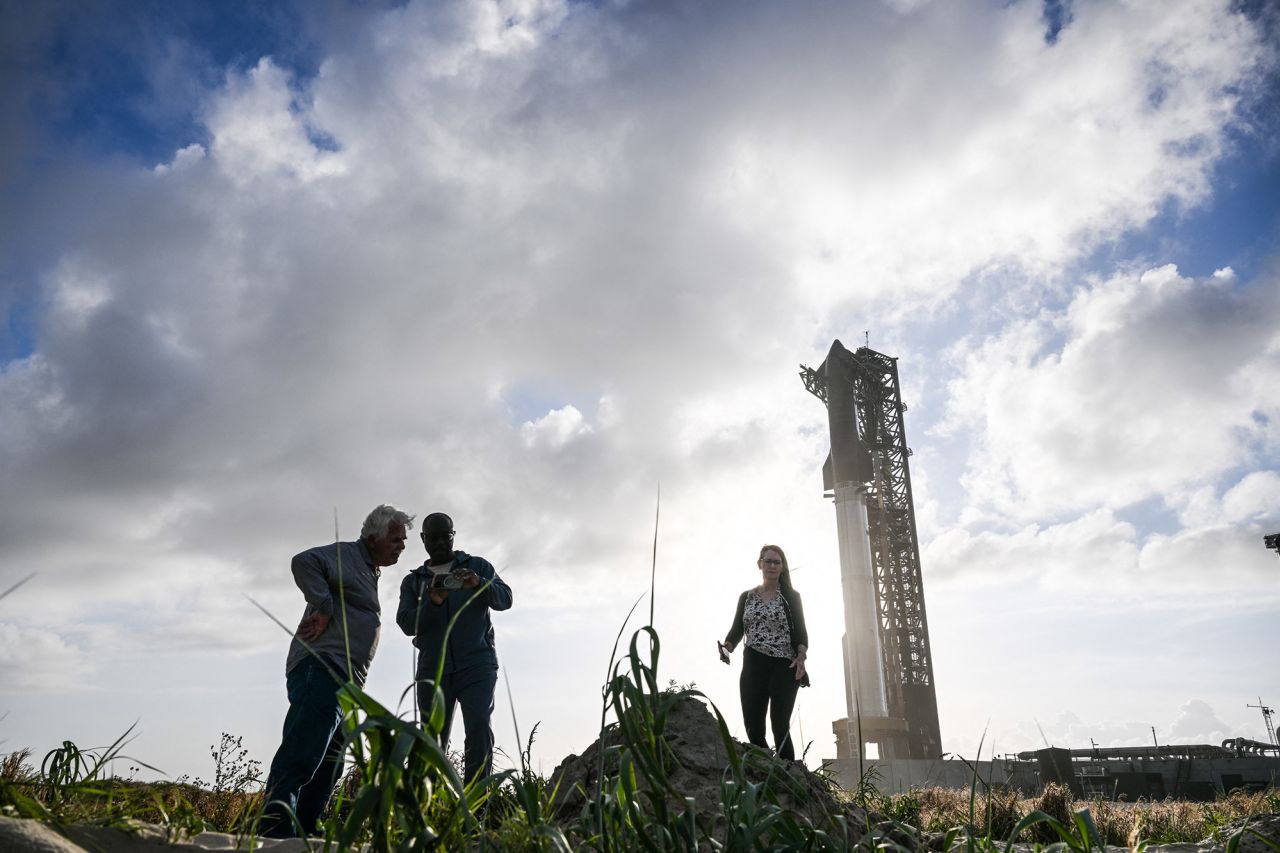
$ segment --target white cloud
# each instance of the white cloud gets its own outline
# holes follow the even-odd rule
[[[1218,745],[1228,737],[1245,736],[1248,730],[1238,725],[1232,726],[1220,720],[1210,704],[1201,699],[1191,698],[1180,705],[1177,714],[1172,721],[1156,724],[1142,720],[1108,719],[1086,719],[1071,711],[1064,711],[1037,723],[1031,720],[1021,721],[1014,726],[1012,736],[1029,749],[1041,748],[1044,740],[1055,746],[1070,748],[1087,748],[1091,743],[1101,747],[1136,747],[1151,746],[1155,743],[1202,744]]]
[[[1268,520],[1274,517],[1280,504],[1280,471],[1256,471],[1249,474],[1225,493],[1222,500],[1224,521],[1237,524],[1251,521]]]
[[[339,153],[318,149],[309,136],[306,114],[300,111],[283,71],[265,57],[244,75],[230,75],[225,90],[214,99],[209,109],[207,124],[213,140],[211,154],[221,170],[240,188],[277,176],[306,181],[342,173],[346,168]],[[175,164],[187,158],[184,154],[192,148],[187,146],[175,156]]]
[[[521,434],[527,446],[543,445],[553,448],[560,448],[577,438],[594,432],[592,426],[586,422],[581,412],[571,404],[561,408],[552,410],[542,417],[531,421],[527,421],[521,425]]]
[[[1280,406],[1268,388],[1280,387],[1280,337],[1275,330],[1280,307],[1274,274],[1266,275],[1249,288],[1228,288],[1219,279],[1193,280],[1166,266],[1137,275],[1122,274],[1079,290],[1064,312],[1047,311],[963,350],[961,376],[951,384],[950,427],[975,427],[982,438],[979,452],[971,459],[965,479],[975,501],[1006,518],[1026,519],[1098,506],[1116,508],[1209,483],[1236,466],[1253,462],[1280,443]]]
[[[204,147],[197,143],[193,143],[180,149],[175,153],[171,162],[166,164],[158,164],[153,168],[156,173],[162,175],[170,171],[181,170],[191,168],[205,158],[206,154]]]
[[[7,622],[0,622],[0,675],[9,691],[40,689],[70,691],[80,687],[79,679],[90,668],[87,653],[52,630],[18,626]]]
[[[1231,727],[1219,719],[1211,706],[1205,701],[1198,699],[1190,699],[1179,708],[1179,714],[1169,728],[1169,737],[1177,742],[1208,743],[1214,744],[1219,743],[1231,735]]]
[[[923,550],[922,559],[932,575],[942,581],[973,583],[1018,579],[1028,575],[1039,578],[1049,587],[1060,587],[1076,583],[1082,575],[1119,581],[1134,568],[1138,557],[1137,533],[1132,525],[1118,520],[1109,510],[1097,510],[1072,521],[1042,528],[1034,523],[1008,534],[989,531],[973,533],[962,527],[951,528],[934,537]]]
[[[1274,555],[1262,548],[1263,535],[1280,525],[1280,502],[1270,499],[1277,479],[1268,472],[1251,474],[1219,496],[1208,487],[1193,498],[1194,504],[1208,508],[1204,513],[1186,512],[1182,528],[1171,534],[1143,531],[1131,522],[1119,520],[1110,509],[1097,509],[1058,524],[1030,524],[1014,530],[974,530],[962,525],[943,529],[924,544],[921,558],[930,578],[945,588],[961,584],[1009,584],[1031,579],[1041,593],[1069,595],[1082,588],[1106,592],[1095,600],[1099,612],[1125,611],[1138,601],[1145,607],[1228,611],[1240,606],[1280,602],[1270,582],[1275,570]]]

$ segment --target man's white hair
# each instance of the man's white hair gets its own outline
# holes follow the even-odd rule
[[[407,531],[412,529],[414,517],[389,505],[383,504],[371,511],[364,521],[361,533],[361,539],[380,539],[387,535],[392,525],[397,523],[403,525]]]

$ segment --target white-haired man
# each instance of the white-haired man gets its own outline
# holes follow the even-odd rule
[[[395,564],[404,548],[414,517],[389,506],[381,504],[366,517],[359,540],[314,547],[295,556],[292,561],[293,578],[306,599],[306,608],[286,658],[286,676],[289,707],[283,727],[282,742],[273,759],[264,793],[265,808],[259,832],[266,837],[287,837],[314,834],[341,770],[344,744],[338,695],[341,685],[349,680],[362,685],[377,647],[380,630],[380,608],[377,585],[381,567]]]

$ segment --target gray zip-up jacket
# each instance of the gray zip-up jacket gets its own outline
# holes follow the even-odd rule
[[[497,667],[495,640],[490,611],[504,611],[512,606],[512,591],[487,560],[455,550],[452,569],[472,570],[481,580],[481,588],[453,590],[441,605],[432,604],[427,588],[433,571],[426,564],[414,569],[402,581],[396,623],[419,649],[418,678],[433,677],[442,651],[444,655],[444,675],[479,665]],[[462,610],[446,642],[445,631],[449,621]]]
[[[295,556],[291,565],[293,576],[307,603],[303,619],[318,611],[332,617],[324,633],[309,644],[318,657],[334,670],[340,680],[350,678],[360,685],[364,683],[378,644],[380,632],[380,605],[378,595],[379,567],[375,566],[367,546],[361,541],[341,542],[309,549]],[[286,664],[286,674],[309,655],[296,634],[290,646]],[[345,601],[345,621],[339,603]],[[347,662],[348,648],[350,655],[350,670]]]

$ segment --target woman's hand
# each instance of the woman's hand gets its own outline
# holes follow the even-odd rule
[[[730,664],[730,658],[729,656],[733,649],[733,645],[728,643],[717,641],[717,645],[720,659],[726,665]]]
[[[795,657],[789,666],[795,670],[795,681],[801,681],[806,673],[806,668],[805,664],[807,655],[807,650],[802,647],[798,651]]]

